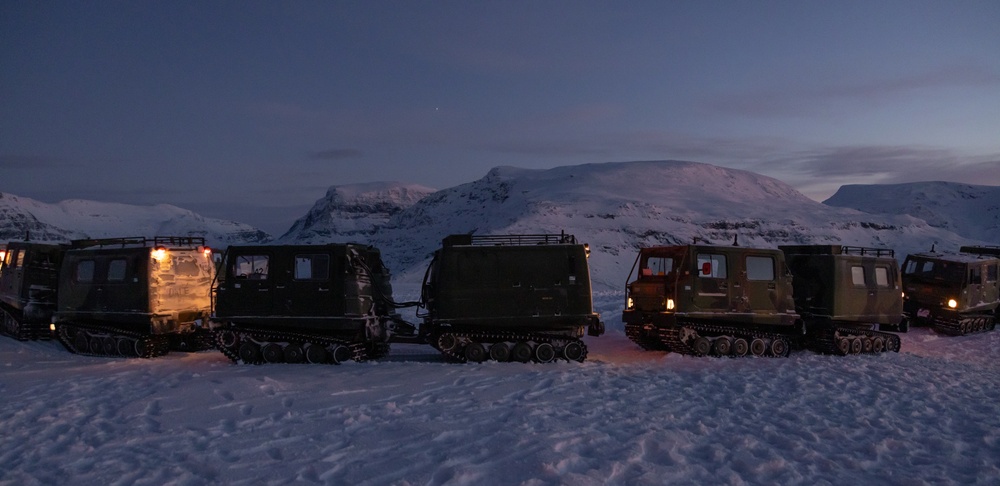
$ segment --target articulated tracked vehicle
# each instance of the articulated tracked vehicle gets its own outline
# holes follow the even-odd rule
[[[998,268],[1000,264],[1000,247],[969,246],[961,248],[959,253],[948,253],[932,252],[907,255],[903,265],[904,313],[913,325],[930,325],[937,331],[945,334],[958,335],[993,330],[1000,315],[1000,288],[998,282]]]
[[[820,352],[840,355],[899,351],[901,341],[897,335],[883,331],[906,332],[906,325],[903,320],[902,297],[899,266],[892,249],[888,249],[833,245],[779,246],[785,254],[787,264],[793,276],[794,299],[797,311],[805,323],[806,332],[805,345]]]
[[[212,327],[217,347],[233,361],[239,363],[322,363],[337,364],[351,359],[361,361],[385,356],[389,351],[388,339],[397,326],[406,326],[395,312],[389,272],[382,262],[379,249],[359,244],[232,246],[225,252],[214,291],[215,301]]]
[[[20,340],[48,339],[52,337],[51,326],[53,314],[56,308],[59,270],[66,245],[25,242],[10,242],[0,268],[0,311],[2,311],[2,325],[0,331]]]
[[[453,235],[445,238],[441,249],[437,250],[424,278],[421,305],[426,308],[417,341],[429,343],[452,360],[479,362],[487,360],[525,362],[549,362],[558,358],[573,361],[584,361],[587,355],[587,347],[581,338],[586,332],[593,337],[605,332],[599,314],[594,313],[588,260],[589,248],[570,235]]]
[[[135,237],[73,241],[63,254],[59,279],[57,305],[53,320],[58,338],[67,349],[75,353],[100,356],[151,357],[165,354],[172,349],[189,350],[201,349],[209,336],[206,326],[211,307],[210,292],[214,271],[210,248],[205,247],[203,238],[189,237]]]
[[[656,349],[693,355],[785,357],[804,331],[803,323],[795,308],[791,275],[786,267],[783,252],[773,249],[755,249],[736,246],[681,245],[641,249],[629,277],[638,270],[637,278],[626,286],[626,306],[622,316],[627,336],[644,349]]]

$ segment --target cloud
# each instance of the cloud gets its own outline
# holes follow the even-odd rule
[[[28,156],[20,155],[4,154],[0,156],[0,169],[33,169],[31,170],[56,168],[67,165],[63,161],[53,158],[38,156]]]
[[[756,117],[783,116],[803,116],[826,112],[833,103],[841,103],[846,101],[869,102],[903,95],[918,90],[981,87],[991,88],[1000,86],[1000,72],[988,67],[974,64],[956,64],[906,76],[808,88],[789,86],[779,86],[769,89],[718,97],[704,104],[709,110],[720,113]]]
[[[310,158],[316,160],[325,160],[336,161],[354,158],[362,158],[364,154],[362,151],[355,149],[331,149],[323,151],[315,152],[310,155]]]

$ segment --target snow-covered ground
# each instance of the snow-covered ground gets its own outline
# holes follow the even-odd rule
[[[903,352],[878,356],[834,357],[799,351],[787,359],[725,359],[697,358],[639,350],[620,332],[620,295],[605,294],[597,304],[613,331],[599,338],[587,338],[592,352],[584,364],[457,364],[445,362],[429,347],[396,345],[387,360],[338,366],[280,365],[239,367],[217,352],[177,353],[151,360],[108,359],[71,355],[54,342],[22,342],[0,337],[0,485],[87,484],[549,484],[997,484],[1000,469],[1000,331],[964,337],[940,337],[922,327],[903,335]]]

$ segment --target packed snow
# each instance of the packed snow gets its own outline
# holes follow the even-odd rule
[[[235,366],[219,352],[175,353],[151,360],[94,358],[69,354],[55,342],[23,342],[0,338],[0,484],[273,484],[527,484],[804,484],[998,484],[1000,462],[1000,332],[947,338],[922,327],[903,335],[903,352],[873,356],[833,357],[799,350],[786,359],[732,359],[700,358],[640,350],[620,332],[621,293],[599,293],[597,306],[614,330],[599,338],[586,338],[591,351],[586,363],[520,364],[457,364],[444,361],[431,347],[395,344],[389,357],[378,361],[330,366],[304,365]]]

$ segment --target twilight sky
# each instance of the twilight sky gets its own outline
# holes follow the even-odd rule
[[[0,1],[0,191],[50,202],[73,198],[147,205],[167,202],[212,217],[239,220],[279,236],[332,185],[393,179],[442,189],[480,178],[497,165],[539,168],[597,162],[680,159],[749,170],[781,179],[820,201],[844,184],[942,180],[1000,186],[1000,1],[581,1],[35,1]]]

